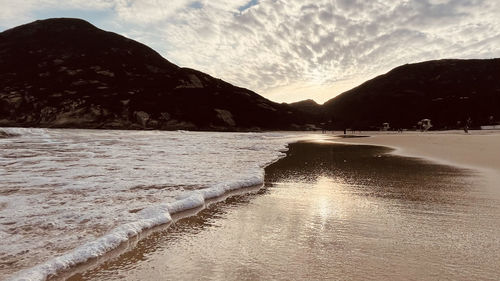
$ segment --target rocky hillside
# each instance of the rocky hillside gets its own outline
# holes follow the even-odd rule
[[[400,66],[330,100],[323,105],[328,119],[332,120],[335,127],[340,128],[344,127],[365,129],[378,127],[384,122],[389,122],[392,128],[410,128],[416,125],[419,120],[426,118],[431,119],[435,129],[440,129],[460,127],[456,122],[463,122],[470,117],[475,126],[491,122],[490,115],[495,120],[500,120],[500,59],[489,59],[485,60],[438,60]]]
[[[84,20],[61,18],[38,21],[11,29],[0,33],[0,126],[66,127],[81,128],[160,129],[231,130],[288,129],[302,129],[312,120],[307,114],[285,104],[274,103],[247,89],[239,88],[195,70],[176,66],[165,59],[147,46],[114,33],[102,31]]]

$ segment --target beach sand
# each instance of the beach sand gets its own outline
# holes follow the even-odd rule
[[[72,276],[70,280],[317,280],[494,280],[500,275],[500,198],[491,192],[495,187],[499,166],[499,137],[496,133],[485,135],[462,135],[457,132],[441,133],[409,133],[401,135],[373,133],[374,137],[342,139],[343,144],[319,142],[291,144],[287,157],[267,167],[265,188],[256,193],[229,197],[225,201],[209,206],[195,216],[182,219],[140,241],[131,250],[92,269]],[[345,145],[349,142],[390,146],[398,150],[370,145]],[[493,181],[484,179],[486,174],[493,175]]]
[[[461,131],[446,131],[442,132],[428,132],[424,133],[416,132],[394,133],[368,132],[360,134],[371,136],[368,138],[344,138],[339,141],[354,144],[367,144],[391,147],[395,149],[394,153],[405,156],[426,158],[435,162],[468,168],[493,170],[500,173],[500,131],[470,131],[469,135]]]

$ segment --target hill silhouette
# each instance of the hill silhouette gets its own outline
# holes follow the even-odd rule
[[[238,87],[193,69],[179,67],[165,59],[152,49],[140,43],[117,34],[99,29],[84,20],[67,18],[35,21],[0,33],[0,126],[62,127],[81,128],[227,130],[276,130],[309,129],[325,125],[331,128],[376,129],[387,121],[394,128],[411,128],[424,118],[431,119],[435,129],[457,128],[470,118],[473,126],[487,124],[500,119],[500,59],[470,60],[438,60],[400,66],[320,105],[311,100],[288,104],[273,102],[249,90]]]
[[[466,119],[471,118],[474,126],[482,125],[491,122],[490,117],[500,121],[500,59],[466,60],[447,59],[403,65],[373,79],[330,100],[323,104],[327,119],[332,120],[335,128],[356,128],[363,129],[380,127],[382,123],[389,122],[393,128],[411,128],[417,125],[417,122],[425,118],[431,119],[435,129],[443,129],[460,127]]]
[[[176,66],[145,45],[117,34],[104,31],[83,20],[67,18],[59,18],[36,21],[0,33],[0,126],[67,127],[77,128],[168,129],[219,130],[301,129],[311,120],[307,115],[285,104],[275,103],[249,90],[237,87],[196,70]]]

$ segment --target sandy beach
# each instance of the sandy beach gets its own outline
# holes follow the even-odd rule
[[[499,133],[463,135],[457,132],[386,134],[376,132],[372,137],[335,140],[344,144],[335,144],[324,140],[291,144],[286,157],[266,168],[265,186],[260,192],[228,198],[222,202],[209,206],[195,216],[182,219],[141,241],[130,251],[95,268],[72,276],[69,280],[153,280],[166,279],[189,280],[306,280],[314,279],[347,280],[394,280],[468,280],[493,279],[500,274],[496,266],[500,261],[500,243],[498,232],[500,219],[499,198],[491,193],[498,176]],[[486,175],[494,177],[485,180]]]
[[[392,132],[385,133],[381,132],[372,132],[362,133],[359,135],[368,135],[368,138],[344,138],[338,141],[353,144],[365,144],[378,145],[390,147],[396,149],[393,153],[404,156],[425,158],[433,161],[439,163],[469,168],[478,169],[493,170],[500,174],[500,131],[471,131],[468,135],[462,131],[445,131],[441,132],[428,132],[424,133],[416,132],[406,132],[401,134]]]

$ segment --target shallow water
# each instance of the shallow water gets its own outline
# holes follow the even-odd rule
[[[43,279],[50,274],[106,252],[143,230],[170,221],[170,213],[202,205],[206,199],[230,190],[263,183],[263,168],[268,164],[282,157],[288,143],[309,136],[289,133],[231,133],[143,131],[44,129],[2,128],[14,137],[0,138],[0,280],[21,270],[26,270],[20,276],[36,279]]]
[[[72,276],[71,280],[320,280],[496,280],[500,274],[500,199],[491,193],[482,175],[472,171],[437,165],[418,160],[388,155],[388,149],[368,146],[305,144],[293,144],[287,157],[266,168],[266,188],[255,194],[232,197],[221,203],[212,205],[194,217],[182,219],[163,231],[159,231],[140,241],[133,250],[92,270]]]

